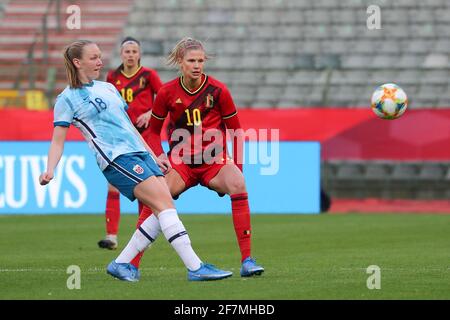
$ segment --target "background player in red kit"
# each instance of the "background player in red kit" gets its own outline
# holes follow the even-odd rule
[[[241,128],[236,108],[229,91],[225,85],[217,80],[203,73],[203,67],[207,57],[201,42],[190,38],[184,38],[174,48],[168,58],[168,64],[179,66],[182,75],[164,85],[157,94],[153,108],[150,123],[150,131],[151,137],[148,143],[156,155],[162,159],[166,157],[161,145],[161,130],[165,119],[169,114],[168,133],[170,150],[168,155],[172,168],[166,175],[166,181],[174,198],[189,188],[199,184],[214,190],[220,194],[229,194],[232,202],[232,214],[234,227],[241,254],[241,276],[245,277],[262,274],[265,270],[251,256],[251,232],[250,213],[246,188],[242,168],[242,153],[236,150],[242,151],[242,140],[235,136],[233,143],[233,161],[227,156],[226,143],[226,129],[232,129],[237,130]],[[220,137],[211,141],[203,141],[204,135],[212,130],[220,133]],[[179,141],[175,138],[176,130],[190,133],[186,141]],[[145,219],[149,209],[144,207],[140,218]]]
[[[154,97],[161,87],[162,83],[156,71],[140,65],[140,60],[141,54],[139,41],[131,37],[127,37],[122,41],[120,52],[122,63],[117,69],[109,72],[106,80],[117,88],[128,105],[127,112],[132,122],[146,141],[148,141],[150,132],[148,126],[152,108]],[[108,189],[105,214],[106,218],[106,237],[98,242],[99,248],[116,249],[118,244],[117,236],[120,218],[120,206],[119,193],[117,189],[109,184]],[[142,209],[142,205],[139,201],[139,213]]]

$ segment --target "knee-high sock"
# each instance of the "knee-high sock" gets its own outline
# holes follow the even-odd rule
[[[159,222],[155,215],[150,215],[137,229],[134,233],[127,245],[122,251],[115,261],[118,263],[130,263],[138,254],[146,249],[154,240],[158,236],[161,231],[160,227]]]
[[[251,255],[251,228],[250,213],[248,201],[248,193],[237,194],[231,195],[232,209],[232,214],[234,227],[237,239],[241,254],[241,261],[242,261]]]
[[[106,222],[106,233],[109,235],[117,235],[119,226],[120,216],[120,196],[119,192],[112,191],[108,191],[107,197],[105,214]]]
[[[136,227],[138,229],[145,220],[151,215],[152,215],[152,210],[148,207],[144,205],[139,202],[140,207],[142,207],[142,209],[140,212],[138,220]],[[130,263],[134,265],[138,269],[140,265],[140,262],[145,251],[140,251],[136,256]],[[156,240],[157,235],[152,239]],[[159,220],[158,223],[159,225]]]
[[[200,268],[201,261],[192,248],[190,239],[175,209],[168,209],[161,211],[158,217],[160,223],[161,229],[164,235],[178,254],[187,268],[192,271]]]

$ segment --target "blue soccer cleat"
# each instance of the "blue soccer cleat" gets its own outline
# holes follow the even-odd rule
[[[249,257],[247,257],[242,263],[241,269],[240,272],[241,277],[250,277],[254,275],[260,275],[264,272],[264,268],[256,263],[256,262],[253,258]]]
[[[201,263],[201,264],[200,268],[194,271],[188,270],[188,280],[191,281],[203,281],[218,280],[226,278],[232,276],[232,272],[231,271],[227,271],[221,270],[210,264],[205,263]]]
[[[113,260],[108,266],[107,269],[107,273],[111,275],[116,278],[124,281],[135,282],[139,281],[140,277],[140,273],[138,269],[136,267],[129,263],[117,263]]]

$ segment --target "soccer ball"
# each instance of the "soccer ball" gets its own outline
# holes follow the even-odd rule
[[[397,85],[392,83],[388,83],[380,86],[376,89],[372,96],[371,101],[371,107],[375,114],[379,117],[383,119],[395,119],[399,117],[406,111],[408,102],[407,96],[403,89]]]

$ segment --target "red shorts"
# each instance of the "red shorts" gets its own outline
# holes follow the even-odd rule
[[[184,163],[176,164],[173,160],[171,156],[169,156],[172,168],[176,170],[183,180],[185,184],[185,190],[186,190],[200,183],[202,185],[209,188],[209,183],[218,173],[226,164],[232,163],[232,159],[226,159],[229,161],[225,161],[218,163],[195,165],[188,165]]]

